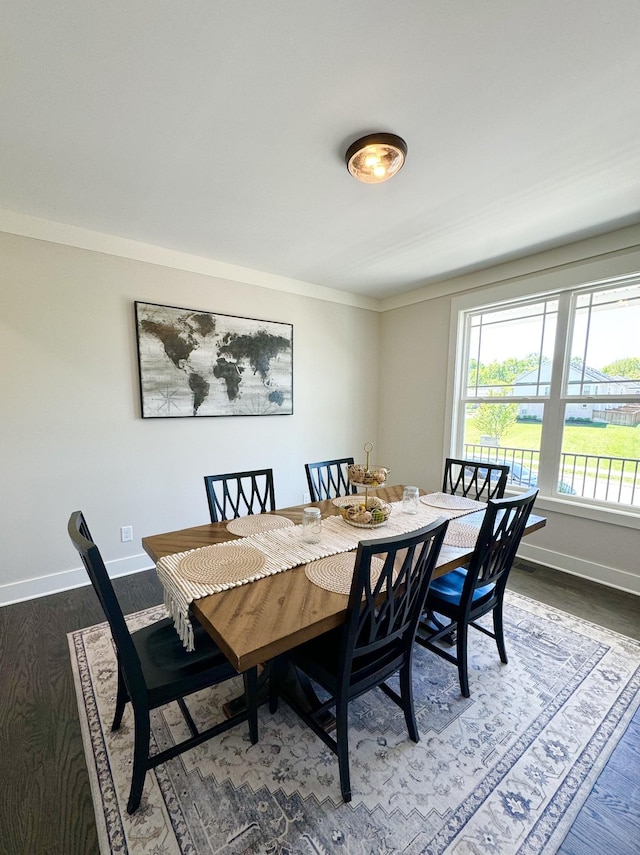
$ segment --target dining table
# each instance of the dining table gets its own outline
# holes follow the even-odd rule
[[[342,624],[346,616],[349,595],[328,590],[316,584],[307,577],[304,562],[295,567],[195,599],[190,607],[194,615],[239,672],[268,661],[293,648]],[[228,531],[228,520],[144,537],[142,541],[143,548],[155,563],[168,556],[235,540],[240,536]],[[473,546],[458,547],[444,545],[434,572],[435,578],[468,564],[473,552]],[[323,520],[341,514],[334,501],[330,499],[276,510],[274,514],[288,519],[295,525],[301,525],[305,507],[318,507]],[[399,503],[403,494],[403,485],[377,488],[374,494],[387,503]],[[463,516],[464,524],[479,529],[485,514],[481,508]],[[525,530],[525,537],[545,526],[546,518],[531,514]],[[360,540],[367,540],[373,533],[366,529],[358,529]],[[382,526],[374,531],[379,537],[386,527]],[[430,495],[421,490],[421,497]]]

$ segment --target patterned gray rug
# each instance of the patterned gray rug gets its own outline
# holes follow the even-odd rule
[[[106,623],[78,631],[68,636],[102,852],[157,855],[223,853],[391,855],[553,853],[561,843],[591,787],[640,703],[640,643],[511,593],[505,613],[509,666],[500,665],[494,641],[474,631],[470,643],[470,699],[461,698],[455,668],[422,648],[416,651],[414,682],[421,741],[416,745],[407,738],[403,715],[380,691],[371,692],[352,705],[350,747],[353,801],[341,803],[336,759],[312,733],[302,726],[283,701],[273,717],[264,706],[260,711],[260,742],[251,747],[245,724],[147,773],[142,806],[131,818],[126,812],[132,745],[130,712],[118,733],[110,733],[116,685],[115,656]],[[194,695],[189,705],[196,720],[205,725],[225,701],[241,692],[241,678],[226,686]],[[183,720],[171,705],[153,715],[153,739],[162,747],[183,736]],[[165,615],[162,606],[130,616],[133,628]]]

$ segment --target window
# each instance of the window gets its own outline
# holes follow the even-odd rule
[[[589,286],[463,311],[457,399],[453,427],[453,452],[465,457],[510,464],[510,485],[516,489],[538,486],[542,495],[561,497],[570,501],[640,509],[640,295],[640,278],[627,277],[624,281]]]

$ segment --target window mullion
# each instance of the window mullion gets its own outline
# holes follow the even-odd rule
[[[561,403],[563,392],[563,381],[571,355],[567,355],[568,345],[571,339],[571,294],[562,294],[559,298],[555,341],[548,402],[546,402],[541,434],[538,483],[542,491],[548,495],[556,491],[562,443],[564,417],[564,407]]]

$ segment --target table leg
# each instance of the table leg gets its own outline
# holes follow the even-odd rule
[[[258,707],[267,702],[269,697],[269,686],[268,682],[270,669],[270,663],[257,666],[259,670],[256,695]],[[243,694],[231,700],[223,705],[223,713],[228,718],[246,711],[246,699],[244,693]]]
[[[258,678],[257,701],[259,706],[269,702],[269,680],[274,677],[274,670],[278,669],[280,671],[275,677],[282,685],[284,695],[291,694],[305,711],[310,713],[319,706],[320,702],[311,682],[307,676],[299,671],[287,660],[282,668],[283,663],[273,661],[264,664]],[[233,699],[223,706],[223,711],[226,717],[230,717],[246,710],[246,702],[244,694]],[[335,717],[331,712],[327,712],[322,718],[321,723],[323,728],[329,732],[335,728]]]

